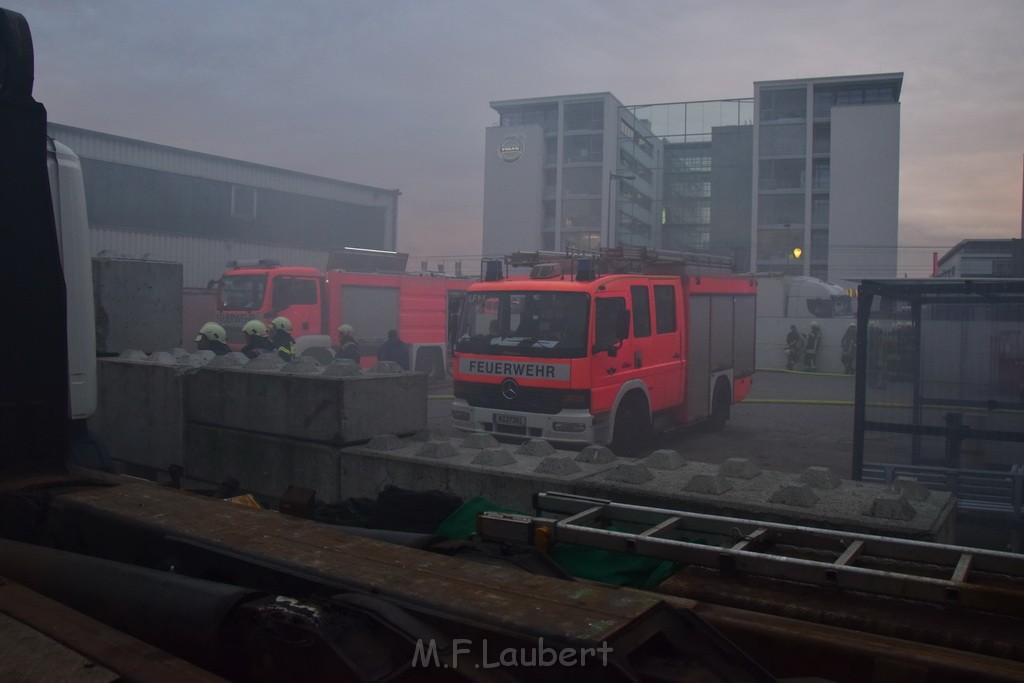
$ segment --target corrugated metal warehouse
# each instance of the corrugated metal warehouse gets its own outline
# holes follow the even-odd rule
[[[272,257],[291,265],[325,266],[327,251],[340,246],[395,250],[398,191],[346,182],[57,124],[48,123],[49,135],[76,151],[82,163],[93,255],[182,262],[184,287],[206,287],[209,280],[219,277],[228,260]]]

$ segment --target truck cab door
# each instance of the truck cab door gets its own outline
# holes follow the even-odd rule
[[[294,337],[312,334],[321,334],[321,318],[320,281],[315,278],[287,276],[283,275],[273,278],[269,311],[266,315],[272,318],[279,316],[287,317],[292,323]]]
[[[610,411],[619,387],[625,379],[632,376],[634,368],[634,347],[632,338],[629,333],[630,315],[625,295],[600,295],[595,298],[594,334],[591,352],[593,373],[592,394],[592,411],[597,412],[606,412]]]

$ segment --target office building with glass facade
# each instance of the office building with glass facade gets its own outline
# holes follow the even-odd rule
[[[591,249],[612,244],[715,253],[733,257],[738,271],[789,272],[835,280],[896,275],[899,150],[899,101],[902,73],[754,83],[753,98],[624,106],[610,92],[491,102],[499,117],[498,125],[487,129],[486,144],[483,248],[486,256],[521,250]]]

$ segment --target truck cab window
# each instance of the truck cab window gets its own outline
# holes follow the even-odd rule
[[[654,290],[656,325],[656,334],[662,334],[671,333],[677,331],[676,312],[676,305],[675,288],[670,285],[655,285]]]
[[[630,287],[632,304],[633,330],[633,336],[639,338],[651,336],[650,296],[648,287],[645,285],[635,285]]]
[[[615,297],[596,298],[595,327],[595,346],[599,349],[604,350],[616,344],[621,340],[617,329],[622,315],[626,310],[625,298]]]
[[[286,277],[279,277],[274,280],[273,309],[279,311],[293,305],[308,305],[317,303],[317,290],[315,280]]]

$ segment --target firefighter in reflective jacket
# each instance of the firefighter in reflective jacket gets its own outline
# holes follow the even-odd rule
[[[804,360],[805,370],[810,371],[817,371],[816,361],[821,341],[821,332],[819,323],[813,322],[810,327],[810,333],[807,339],[804,351]]]
[[[272,336],[271,341],[272,345],[283,360],[290,361],[295,357],[295,341],[291,334],[292,330],[292,322],[286,317],[280,316],[273,319],[271,323]]]
[[[261,320],[251,320],[243,326],[242,331],[246,338],[246,344],[240,351],[250,359],[255,358],[264,353],[275,350],[269,339],[269,334],[267,326]]]
[[[222,326],[215,322],[207,322],[199,330],[194,340],[198,350],[211,350],[217,355],[224,355],[232,351],[226,344],[227,335],[225,330]]]

